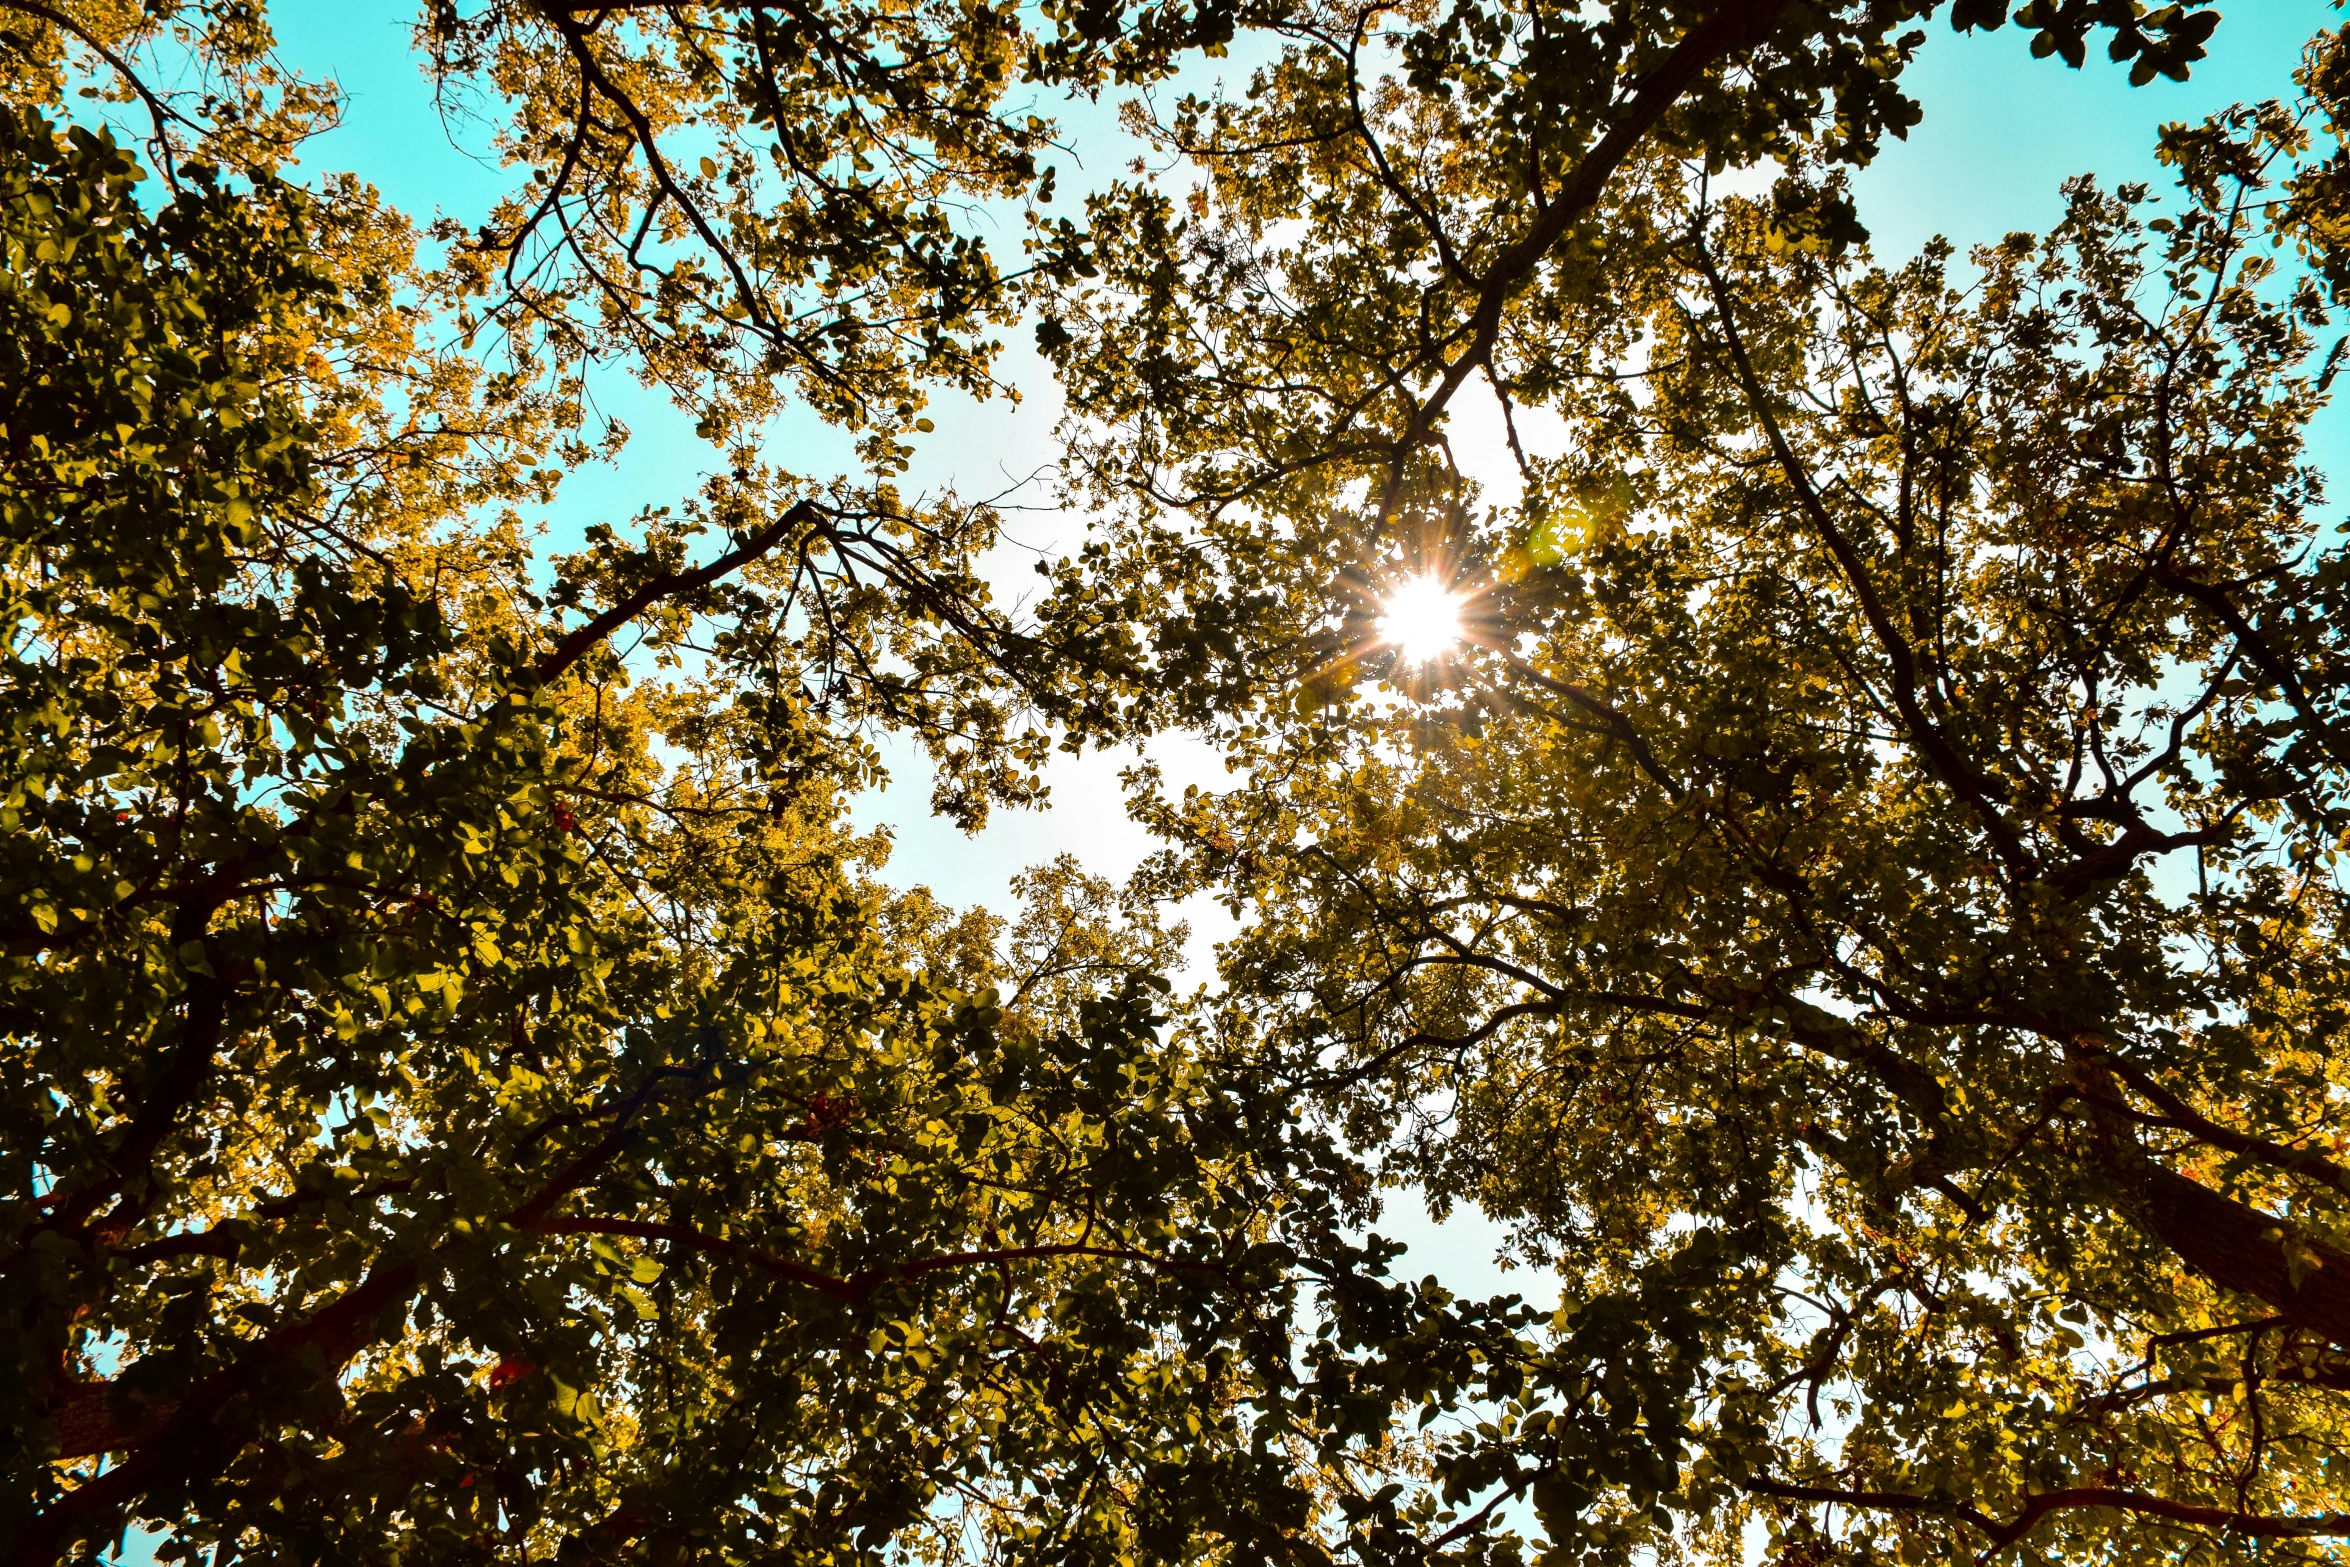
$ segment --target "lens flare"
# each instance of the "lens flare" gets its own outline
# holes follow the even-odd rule
[[[1378,627],[1382,641],[1396,648],[1406,663],[1424,664],[1452,650],[1462,639],[1462,597],[1433,577],[1416,577],[1401,584],[1388,595]]]

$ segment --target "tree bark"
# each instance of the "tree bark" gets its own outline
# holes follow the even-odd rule
[[[2126,1111],[2113,1075],[2097,1051],[2071,1051],[2070,1066],[2087,1108],[2093,1158],[2115,1189],[2118,1209],[2141,1233],[2172,1251],[2182,1262],[2216,1286],[2260,1300],[2293,1325],[2350,1350],[2350,1253],[2295,1234],[2290,1222],[2215,1191],[2170,1169],[2145,1150]]]

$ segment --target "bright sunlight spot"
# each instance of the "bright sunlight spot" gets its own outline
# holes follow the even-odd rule
[[[1434,577],[1417,577],[1398,586],[1386,599],[1385,614],[1378,623],[1381,639],[1397,648],[1406,662],[1421,665],[1451,650],[1461,640],[1461,598]]]

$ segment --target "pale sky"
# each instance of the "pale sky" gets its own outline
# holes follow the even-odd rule
[[[2150,152],[2160,123],[2198,117],[2240,99],[2287,95],[2302,42],[2339,16],[2327,0],[2236,0],[2189,83],[2130,88],[2125,69],[2094,55],[2082,71],[2031,58],[2020,30],[1960,37],[1938,22],[1907,83],[1927,108],[1924,122],[1857,177],[1857,198],[1881,260],[1905,256],[1936,232],[1966,244],[2048,224],[2061,212],[2058,184],[2075,173],[2162,182]],[[310,73],[336,75],[349,97],[344,125],[309,148],[310,167],[351,166],[415,216],[477,217],[504,184],[501,173],[449,144],[409,50],[407,0],[280,0],[271,8],[287,59]],[[951,903],[1006,906],[1008,879],[1024,867],[1073,851],[1096,873],[1122,879],[1151,847],[1125,815],[1117,779],[1129,755],[1060,758],[1051,773],[1054,803],[1040,812],[1000,812],[985,833],[970,838],[927,814],[929,780],[918,757],[893,747],[894,785],[855,804],[859,824],[889,823],[897,845],[887,876],[902,885],[924,884]],[[916,484],[951,483],[966,496],[996,493],[1052,462],[1059,401],[1019,332],[1010,333],[1006,372],[1028,395],[1020,406],[945,398],[929,411],[937,424],[913,477]],[[618,376],[607,376],[599,393],[637,432],[616,471],[579,475],[550,518],[556,535],[692,492],[702,452],[676,417]],[[1496,1232],[1473,1213],[1434,1228],[1407,1197],[1380,1227],[1414,1242],[1411,1266],[1432,1268],[1463,1293],[1514,1289],[1542,1299],[1550,1292],[1528,1273],[1501,1274],[1491,1262]],[[1133,153],[1106,112],[1081,111],[1087,168],[1064,169],[1061,198],[1073,209],[1089,176],[1108,177]],[[1223,770],[1199,744],[1173,736],[1153,746],[1173,784],[1220,785]],[[799,472],[825,469],[817,453],[846,450],[837,435],[800,420],[786,424]],[[1082,520],[1030,513],[1013,524],[1022,543],[1047,550],[1082,533]],[[1210,942],[1231,928],[1219,909],[1185,909],[1195,929],[1193,979],[1211,977]],[[1492,463],[1499,446],[1472,411],[1456,430],[1456,448]],[[2338,414],[2321,426],[2321,459],[2338,444],[2345,424]],[[1023,556],[999,576],[1005,582],[1029,581]]]
[[[2326,0],[2242,0],[2228,7],[2208,59],[2187,83],[2128,87],[2125,70],[2093,55],[2083,71],[2033,59],[2018,28],[1961,38],[1937,23],[1908,83],[1926,106],[1925,122],[1858,176],[1859,206],[1882,258],[1904,256],[1934,232],[1968,243],[2047,224],[2059,213],[2058,183],[2074,173],[2160,181],[2150,150],[2159,123],[2202,115],[2241,98],[2286,94],[2302,41],[2338,14]],[[280,0],[271,8],[287,60],[310,73],[339,78],[349,103],[343,127],[311,144],[307,164],[353,167],[414,216],[478,217],[505,182],[501,172],[449,144],[408,46],[408,0]],[[1116,779],[1128,756],[1063,759],[1051,773],[1056,803],[1045,811],[1003,813],[974,839],[927,815],[928,780],[918,757],[897,753],[893,787],[856,805],[860,824],[889,823],[899,844],[888,875],[903,884],[925,884],[950,902],[1002,904],[1014,872],[1070,850],[1103,875],[1124,876],[1150,846],[1124,816]],[[1019,332],[1012,332],[1005,370],[1027,395],[1021,406],[941,398],[913,481],[952,484],[966,496],[997,493],[1052,462],[1058,399]],[[597,392],[637,433],[616,471],[579,474],[550,516],[558,539],[590,519],[623,520],[642,505],[667,503],[694,490],[703,454],[676,416],[618,375],[607,375]],[[1060,185],[1072,209],[1088,177],[1109,176],[1132,151],[1103,110],[1079,111],[1090,169],[1067,168]],[[1214,758],[1178,736],[1153,747],[1173,781],[1215,785],[1224,777]],[[824,471],[823,452],[846,452],[838,435],[800,419],[785,426],[799,472]],[[1027,513],[1013,522],[1022,543],[1048,550],[1082,532],[1081,519]],[[1473,409],[1456,429],[1456,445],[1474,461],[1481,447],[1499,448]],[[1029,580],[1024,555],[999,576],[1006,584]],[[1223,925],[1211,910],[1195,921],[1204,934]],[[487,141],[477,128],[464,138],[477,149]]]
[[[2235,0],[2191,82],[2130,89],[2124,70],[2094,56],[2081,72],[2032,58],[2018,30],[1959,38],[1938,24],[1907,85],[1927,105],[1925,122],[1858,177],[1858,202],[1882,260],[1906,255],[1935,232],[1966,244],[2048,224],[2060,211],[2058,183],[2076,173],[2160,182],[2150,147],[2162,121],[2198,117],[2240,99],[2287,95],[2302,41],[2340,16],[2326,0]],[[287,60],[310,75],[338,77],[349,99],[343,125],[308,148],[309,168],[351,167],[422,222],[439,212],[476,221],[505,184],[504,174],[449,144],[408,45],[412,0],[277,0],[270,9]],[[1067,850],[1100,874],[1122,878],[1150,847],[1123,812],[1116,776],[1128,757],[1065,759],[1053,769],[1054,805],[1043,811],[1000,814],[987,832],[971,839],[927,815],[928,780],[917,761],[901,762],[895,785],[856,804],[859,823],[889,822],[899,845],[888,876],[903,885],[926,884],[951,903],[1005,905],[1010,875]],[[917,483],[951,482],[966,495],[991,494],[1051,462],[1058,401],[1016,332],[1006,369],[1030,395],[1020,408],[946,400],[929,411],[938,424],[914,477]],[[557,540],[599,517],[616,521],[694,491],[702,453],[679,419],[618,376],[608,376],[597,391],[638,433],[616,470],[580,474],[548,519]],[[1497,1229],[1472,1211],[1435,1227],[1407,1193],[1378,1228],[1411,1243],[1404,1272],[1434,1271],[1456,1292],[1477,1296],[1512,1289],[1546,1305],[1556,1294],[1539,1276],[1496,1268]],[[1094,169],[1064,169],[1062,196],[1073,208],[1090,174],[1109,175],[1130,152],[1103,111],[1086,113],[1082,140]],[[1222,770],[1198,745],[1176,737],[1154,747],[1174,782],[1219,783]],[[794,469],[817,473],[835,465],[817,454],[846,451],[838,437],[800,420],[782,432],[799,450]],[[1038,515],[1015,525],[1024,542],[1047,550],[1081,532],[1078,520]],[[1194,910],[1196,977],[1209,977],[1206,942],[1229,927],[1219,912]],[[2321,422],[2317,458],[2327,466],[2347,427],[2338,412]],[[1470,452],[1480,443],[1472,417],[1455,442]],[[124,1559],[150,1560],[151,1545],[134,1537]],[[1025,575],[1024,559],[1002,574],[1007,582]]]

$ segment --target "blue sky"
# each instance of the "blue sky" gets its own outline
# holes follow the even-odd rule
[[[2125,70],[2093,55],[2083,70],[2033,58],[2019,28],[1960,37],[1937,22],[1908,82],[1925,106],[1924,122],[1857,177],[1861,211],[1882,258],[1904,256],[1937,232],[1964,244],[2050,223],[2060,212],[2059,184],[2076,173],[2160,182],[2150,151],[2160,123],[2199,117],[2241,99],[2287,94],[2303,41],[2337,15],[2330,0],[2239,0],[2226,6],[2210,55],[2187,82],[2129,87]],[[444,127],[410,46],[411,0],[280,0],[271,8],[285,58],[307,74],[337,79],[348,104],[342,126],[305,149],[310,168],[354,168],[420,221],[439,213],[478,221],[507,181],[486,154],[486,126]],[[897,755],[893,787],[858,804],[860,823],[889,823],[898,843],[891,879],[929,885],[952,902],[1002,902],[1010,875],[1068,848],[1114,876],[1128,870],[1149,847],[1117,806],[1117,773],[1131,758],[1113,755],[1063,760],[1053,775],[1058,805],[1043,812],[1004,813],[975,840],[927,816],[928,779],[918,757]],[[942,400],[915,478],[975,495],[995,493],[1051,461],[1058,400],[1015,332],[1006,367],[1028,395],[1021,405]],[[593,518],[618,519],[693,491],[703,452],[671,410],[614,372],[595,391],[636,433],[615,470],[581,474],[550,517],[558,537]],[[1102,149],[1092,174],[1105,174],[1131,152],[1102,110],[1081,112],[1083,147]],[[1176,782],[1222,778],[1211,757],[1177,740],[1154,748]],[[1079,531],[1074,520],[1036,513],[1015,521],[1021,542],[1048,549]],[[787,418],[780,434],[795,443],[838,443],[828,431]],[[1063,190],[1081,189],[1089,170],[1065,170]]]
[[[2157,176],[2149,153],[2154,129],[2166,120],[2196,117],[2241,99],[2284,94],[2304,40],[2339,17],[2332,0],[2231,0],[2207,59],[2188,82],[2129,87],[2125,70],[2094,56],[2081,71],[2030,58],[2027,37],[2015,27],[1960,37],[1936,23],[1907,83],[1926,106],[1926,119],[1905,142],[1894,142],[1861,180],[1868,218],[1886,250],[1905,250],[1935,231],[1976,238],[2044,222],[2056,213],[2056,185],[2070,175],[2091,170],[2112,179]],[[405,0],[277,0],[270,11],[286,60],[312,76],[332,76],[343,86],[348,107],[342,128],[311,145],[310,165],[357,168],[410,213],[479,216],[506,182],[503,173],[473,148],[455,147],[441,125],[408,39],[415,8]]]
[[[1904,143],[1895,143],[1857,182],[1862,210],[1883,255],[1907,254],[1936,232],[1964,241],[1991,239],[2012,229],[2044,227],[2060,213],[2059,184],[2076,173],[2096,173],[2110,183],[2126,179],[2162,181],[2151,154],[2156,127],[2169,120],[2194,120],[2238,101],[2292,95],[2291,75],[2304,42],[2315,32],[2342,20],[2331,0],[2222,0],[2223,19],[2212,41],[2211,54],[2183,84],[2160,79],[2144,88],[2129,87],[2126,70],[2095,55],[2078,71],[2030,57],[2027,37],[2017,28],[1960,37],[1937,25],[1905,84],[1925,107],[1925,118]]]
[[[2285,95],[2302,42],[2339,18],[2329,0],[2232,0],[2207,60],[2187,83],[2129,88],[2124,70],[2094,57],[2082,71],[2034,59],[2017,29],[1960,38],[1938,25],[1907,83],[1927,107],[1924,123],[1858,177],[1860,205],[1882,259],[1904,255],[1937,232],[1965,244],[2047,224],[2060,212],[2059,183],[2077,173],[2160,182],[2150,149],[2160,123],[2198,117],[2241,99]],[[475,126],[468,147],[451,143],[409,46],[413,5],[403,0],[278,0],[271,9],[286,59],[309,75],[335,77],[348,98],[344,124],[306,149],[310,169],[354,168],[421,221],[439,213],[478,220],[505,184],[506,174],[480,156],[487,135]],[[910,765],[891,789],[859,804],[861,822],[889,822],[899,843],[891,878],[928,884],[950,901],[1003,903],[1006,879],[1020,868],[1072,849],[1106,874],[1123,875],[1148,847],[1120,810],[1115,776],[1125,757],[1070,760],[1054,772],[1058,803],[1048,811],[1006,814],[974,840],[927,816],[927,779]],[[951,480],[967,494],[990,493],[1049,460],[1057,401],[1030,366],[1023,406],[942,404],[921,472],[933,482]],[[599,516],[618,519],[691,492],[700,474],[698,446],[663,407],[614,376],[597,390],[638,432],[629,454],[614,472],[579,476],[556,512],[560,529]],[[1540,1296],[1538,1281],[1493,1268],[1494,1231],[1471,1214],[1436,1228],[1405,1203],[1380,1227],[1413,1242],[1412,1262],[1469,1294],[1511,1287]],[[1174,779],[1220,777],[1210,757],[1174,742],[1162,750]],[[1028,541],[1045,546],[1075,530],[1043,516],[1020,524]],[[2338,415],[2321,426],[2318,458],[2328,464],[2345,428]],[[1085,144],[1113,147],[1097,117]],[[1082,187],[1082,173],[1071,169],[1062,189]]]
[[[2131,88],[2125,70],[2093,54],[2082,70],[2033,57],[2019,28],[1961,36],[1936,23],[1907,83],[1926,108],[1923,122],[1856,178],[1857,199],[1881,260],[1907,255],[1936,233],[1966,244],[2049,225],[2061,212],[2060,183],[2075,174],[2163,183],[2151,149],[2163,122],[2198,118],[2240,100],[2289,95],[2302,44],[2340,16],[2331,0],[2234,0],[2190,81]],[[504,186],[505,174],[484,158],[485,128],[460,129],[461,147],[440,121],[408,39],[413,6],[405,0],[280,0],[271,8],[286,59],[310,75],[335,77],[348,100],[343,125],[306,149],[309,166],[355,168],[421,221],[437,212],[477,220]],[[1003,812],[975,839],[927,814],[928,779],[919,758],[897,751],[893,786],[856,804],[861,825],[888,824],[897,842],[890,879],[929,887],[951,902],[1005,905],[1010,876],[1065,850],[1104,874],[1123,877],[1151,846],[1122,812],[1117,775],[1133,758],[1119,754],[1060,759],[1051,775],[1056,801],[1045,811]],[[942,401],[916,477],[973,494],[992,493],[1051,460],[1058,399],[1014,333],[1009,370],[1029,396],[1020,406]],[[598,393],[630,422],[637,435],[616,472],[580,475],[557,508],[558,532],[593,517],[617,518],[690,492],[699,474],[700,447],[661,404],[611,375]],[[1416,1249],[1468,1288],[1496,1285],[1490,1233],[1470,1217],[1435,1232],[1399,1213],[1387,1228],[1415,1233]],[[1173,782],[1222,783],[1214,757],[1178,738],[1153,747]],[[1082,146],[1101,149],[1093,174],[1109,174],[1130,152],[1103,111],[1085,113]],[[1079,531],[1071,520],[1036,515],[1014,525],[1023,542],[1047,548]],[[1218,909],[1189,908],[1203,970],[1207,943],[1228,926]],[[2345,420],[2335,415],[2321,427],[2321,460],[2340,440]],[[1073,196],[1088,171],[1070,168],[1061,186]],[[792,439],[823,438],[790,426]]]

